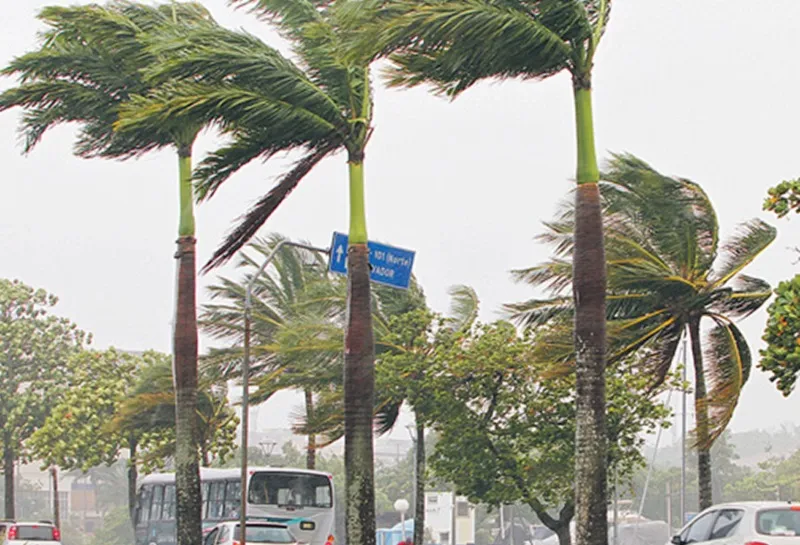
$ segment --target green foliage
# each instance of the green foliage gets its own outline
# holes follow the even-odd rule
[[[127,438],[114,431],[108,431],[107,424],[113,417],[132,386],[139,362],[137,357],[111,349],[106,351],[82,351],[73,355],[67,362],[69,370],[68,387],[43,424],[31,437],[30,446],[36,458],[42,461],[45,467],[54,464],[66,470],[77,469],[85,471],[94,466],[113,463],[119,455],[120,448],[128,448]]]
[[[793,210],[795,213],[800,212],[800,179],[784,181],[768,190],[768,196],[763,205],[763,209],[767,211],[773,212],[780,218],[785,216]]]
[[[42,425],[53,406],[58,403],[68,384],[70,370],[68,363],[70,357],[78,352],[89,338],[69,320],[51,315],[50,311],[57,303],[57,298],[40,289],[36,290],[18,281],[0,279],[0,388],[3,394],[0,398],[0,446],[14,451],[14,458],[29,458],[28,441],[32,434]]]
[[[770,379],[786,397],[793,391],[800,367],[800,340],[797,335],[800,330],[800,275],[796,275],[793,279],[781,282],[775,291],[776,297],[770,305],[768,309],[769,318],[762,338],[768,345],[760,351],[761,359],[758,367],[771,374]]]
[[[573,481],[575,442],[575,403],[574,378],[570,376],[550,376],[547,367],[533,359],[533,339],[519,336],[511,324],[500,322],[477,327],[469,337],[436,354],[435,363],[425,373],[435,395],[428,413],[428,422],[440,436],[431,463],[436,475],[454,483],[459,491],[474,500],[493,505],[523,501],[534,509],[543,521],[547,518],[546,509],[572,504],[573,498]],[[670,412],[646,392],[647,377],[630,372],[630,367],[618,364],[607,371],[608,401],[609,465],[617,467],[622,475],[628,474],[641,463],[642,434],[665,422]]]
[[[133,530],[127,508],[123,507],[118,507],[104,515],[102,524],[91,539],[88,545],[129,545],[135,541]]]

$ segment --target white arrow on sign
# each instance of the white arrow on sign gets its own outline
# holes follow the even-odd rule
[[[344,252],[344,249],[342,245],[338,245],[336,251],[335,250],[337,263],[341,261],[342,260],[342,256]]]

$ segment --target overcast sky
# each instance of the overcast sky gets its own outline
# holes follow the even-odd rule
[[[784,179],[800,176],[797,127],[800,123],[800,62],[795,51],[800,4],[797,0],[616,0],[607,32],[597,56],[594,80],[598,153],[633,152],[664,173],[686,177],[701,184],[714,202],[724,235],[732,233],[738,223],[758,216],[779,226],[778,240],[746,272],[776,283],[797,273],[800,218],[780,221],[760,210],[767,188]],[[480,293],[483,320],[495,320],[500,305],[536,295],[528,287],[512,284],[507,271],[546,260],[549,250],[532,240],[569,190],[575,164],[573,111],[569,76],[560,75],[543,82],[482,83],[452,103],[429,95],[424,89],[401,91],[376,90],[375,132],[366,154],[367,210],[370,238],[417,251],[415,271],[434,310],[446,310],[448,286],[468,283]],[[0,277],[16,278],[59,295],[58,311],[95,335],[95,346],[169,351],[173,307],[174,259],[178,209],[176,157],[169,150],[127,163],[75,159],[70,153],[75,130],[67,126],[51,131],[29,157],[22,157],[17,132],[18,112],[0,114],[0,157],[5,175],[0,178]],[[326,161],[308,176],[263,229],[326,246],[333,231],[348,228],[346,159],[339,155]],[[234,219],[270,188],[281,166],[253,164],[231,179],[212,201],[198,207],[199,262],[205,262]],[[760,371],[755,370],[731,425],[734,431],[775,426],[783,422],[800,423],[800,396],[783,399]],[[37,10],[46,5],[71,3],[51,0],[4,2],[0,48],[0,65],[36,46]],[[275,44],[276,36],[248,13],[229,9],[225,0],[203,0],[220,23],[246,29]],[[285,395],[259,411],[262,426],[283,427],[294,401]],[[740,324],[756,354],[767,314],[763,310]],[[198,158],[218,142],[213,134],[204,134],[196,148]],[[199,280],[199,300],[206,300],[205,290],[215,274]]]

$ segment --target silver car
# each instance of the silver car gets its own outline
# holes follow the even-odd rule
[[[60,531],[51,523],[46,521],[36,522],[0,521],[0,545],[61,545],[61,541]]]
[[[717,545],[800,545],[800,503],[774,502],[739,502],[716,505],[702,512],[683,528],[680,533],[672,538],[671,543],[675,545],[703,544],[707,542]]]
[[[247,521],[246,526],[246,535],[247,541],[245,545],[261,545],[265,544],[284,545],[299,545],[288,529],[286,525],[274,523],[254,521]],[[240,527],[238,522],[231,521],[221,523],[212,529],[204,538],[203,545],[242,545],[240,534]]]

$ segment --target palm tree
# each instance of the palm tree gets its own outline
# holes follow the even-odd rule
[[[372,424],[374,389],[374,344],[371,313],[364,184],[364,154],[372,129],[372,96],[368,58],[351,54],[347,46],[372,15],[372,4],[354,0],[319,1],[315,0],[238,0],[235,4],[252,6],[254,11],[271,21],[292,45],[296,64],[251,35],[240,32],[216,30],[194,33],[190,38],[166,35],[152,46],[154,51],[175,52],[173,60],[155,67],[151,75],[156,80],[178,81],[165,92],[156,92],[140,98],[128,111],[125,125],[135,127],[187,118],[214,118],[231,139],[229,144],[209,156],[196,171],[198,197],[209,199],[232,174],[255,158],[268,159],[280,151],[295,150],[302,156],[251,209],[214,254],[206,270],[231,258],[254,234],[295,187],[322,160],[338,152],[346,151],[349,174],[350,216],[348,261],[347,323],[345,337],[345,395],[346,417],[345,446],[347,508],[347,542],[368,545],[375,540],[373,435]]]
[[[769,283],[741,273],[775,238],[776,229],[756,219],[746,223],[720,248],[717,217],[710,199],[700,186],[686,179],[665,176],[631,155],[615,155],[603,175],[603,201],[608,270],[609,360],[618,360],[642,348],[646,352],[647,372],[652,374],[654,386],[662,384],[671,366],[682,336],[688,332],[693,357],[700,508],[705,509],[712,504],[710,447],[728,425],[752,366],[750,348],[735,322],[759,309],[771,295]],[[515,271],[516,278],[534,286],[550,288],[556,297],[506,306],[519,323],[535,328],[555,317],[572,315],[574,308],[565,293],[572,281],[571,260],[576,251],[571,240],[575,211],[568,205],[556,221],[546,224],[548,230],[540,238],[556,247],[556,257],[531,269]],[[709,319],[712,326],[703,342],[701,335],[702,320]],[[562,350],[561,360],[575,356]]]
[[[391,57],[395,65],[388,78],[390,85],[408,87],[428,82],[439,93],[454,97],[483,79],[542,79],[563,71],[571,73],[575,110],[577,148],[575,256],[575,279],[573,286],[577,310],[575,314],[575,345],[577,353],[577,376],[576,507],[578,544],[604,545],[607,540],[606,502],[605,363],[605,285],[602,225],[592,110],[592,73],[594,57],[607,24],[611,0],[394,0],[382,11],[383,17],[359,46]]]
[[[312,375],[315,382],[341,370],[341,327],[346,287],[327,272],[327,264],[319,255],[290,246],[283,246],[269,267],[258,279],[253,293],[252,330],[254,361],[251,380],[258,388],[252,403],[262,403],[281,389],[303,385],[306,418],[312,418],[314,410],[314,389],[308,382]],[[261,263],[284,238],[279,235],[272,235],[266,239],[257,239],[248,246],[255,257],[241,251],[238,267],[246,271],[242,281],[220,278],[209,290],[212,302],[203,306],[199,322],[201,328],[215,338],[234,342],[230,349],[215,350],[208,359],[208,364],[218,366],[226,378],[240,378],[243,335],[243,303],[246,286]],[[316,435],[310,430],[307,434],[306,465],[308,469],[316,468]]]
[[[113,0],[105,6],[47,7],[38,16],[49,28],[43,35],[39,49],[15,59],[2,73],[18,76],[20,84],[0,95],[0,111],[19,106],[25,110],[22,122],[26,152],[30,152],[49,128],[62,123],[78,123],[81,129],[74,149],[77,156],[126,159],[169,146],[177,151],[179,163],[180,218],[178,228],[176,313],[173,345],[175,365],[178,449],[177,454],[177,485],[179,490],[177,510],[179,545],[197,544],[201,539],[200,492],[197,453],[193,428],[197,385],[197,333],[195,299],[195,226],[191,183],[192,145],[203,123],[197,119],[143,126],[121,134],[114,130],[120,108],[132,95],[147,93],[152,88],[141,71],[161,60],[144,48],[146,36],[167,32],[184,34],[195,28],[212,28],[216,25],[202,4],[192,2],[167,4],[155,7],[124,0]]]

